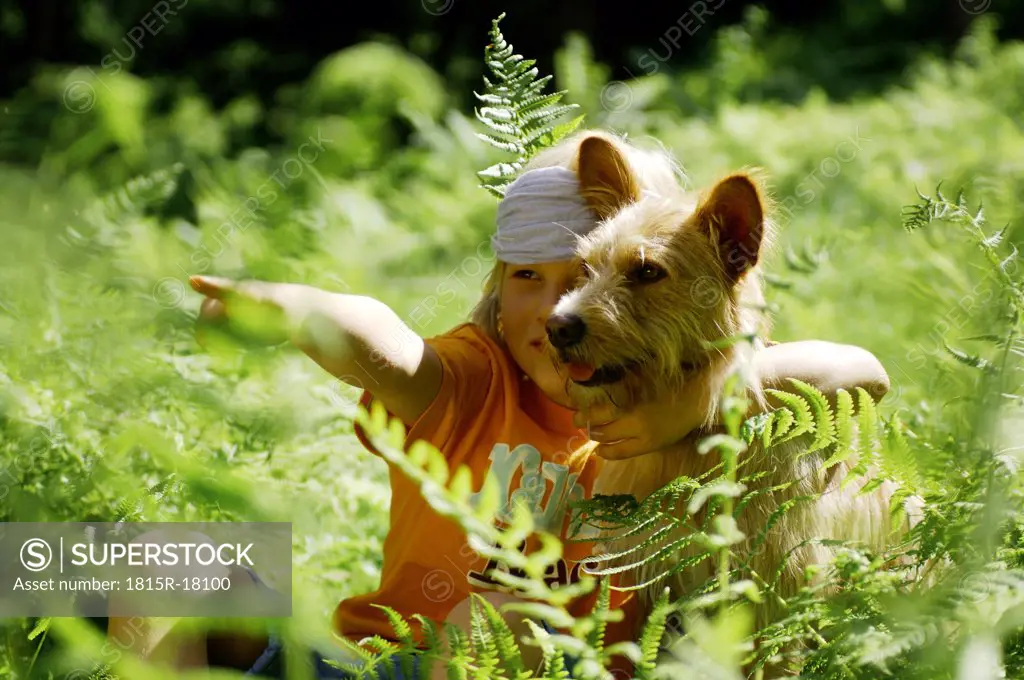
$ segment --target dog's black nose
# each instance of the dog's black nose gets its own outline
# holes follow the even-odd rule
[[[549,317],[546,323],[547,334],[552,345],[558,349],[565,349],[577,344],[582,340],[586,333],[586,325],[581,316],[574,314],[556,314]]]

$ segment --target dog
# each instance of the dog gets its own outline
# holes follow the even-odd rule
[[[746,376],[748,394],[765,412],[767,399],[757,376],[749,371],[750,353],[763,347],[767,328],[760,261],[774,237],[770,202],[757,174],[744,172],[728,175],[699,197],[686,192],[678,182],[650,181],[670,173],[640,165],[626,143],[605,133],[583,136],[571,166],[578,174],[582,194],[601,222],[579,242],[580,278],[576,287],[561,298],[546,322],[553,360],[568,366],[570,398],[583,407],[610,402],[624,409],[649,399],[659,399],[695,380],[709,404],[703,426],[691,437],[668,449],[626,460],[604,460],[593,494],[630,494],[640,501],[682,475],[698,480],[721,462],[717,453],[697,454],[697,440],[720,431],[718,397],[728,377],[737,371]],[[863,479],[841,488],[840,484],[857,462],[853,457],[822,472],[820,465],[831,449],[804,455],[811,437],[805,436],[767,450],[756,442],[740,455],[740,477],[753,477],[757,489],[779,488],[771,493],[753,494],[735,520],[744,538],[732,548],[735,555],[749,560],[744,575],[760,586],[764,602],[754,610],[758,629],[782,615],[785,601],[805,585],[808,566],[827,564],[835,550],[808,538],[853,539],[881,551],[889,543],[889,504],[896,485],[889,483],[862,495]],[[697,592],[717,575],[717,554],[639,591],[648,612],[667,584],[674,599]],[[631,584],[641,584],[703,550],[691,544],[664,559],[623,573]],[[699,529],[708,505],[690,518],[684,503],[673,511],[684,523],[657,542],[660,546]],[[647,532],[603,543],[609,555],[639,545],[652,534]],[[756,541],[780,505],[809,494],[817,500],[799,503],[773,522],[763,541]],[[736,336],[750,337],[753,342],[711,347],[708,343]],[[654,545],[626,558],[633,563],[657,550]],[[770,586],[777,569],[781,569],[777,582]],[[643,163],[660,162],[647,155]]]

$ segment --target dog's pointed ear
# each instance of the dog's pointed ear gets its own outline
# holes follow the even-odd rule
[[[581,195],[601,220],[607,219],[629,204],[639,200],[640,194],[639,185],[627,161],[615,146],[605,138],[597,136],[589,136],[581,142],[578,153],[578,172]]]
[[[698,218],[703,229],[717,237],[719,250],[726,273],[734,281],[738,281],[742,275],[757,264],[764,231],[764,203],[759,187],[747,174],[734,174],[716,184],[698,209]]]

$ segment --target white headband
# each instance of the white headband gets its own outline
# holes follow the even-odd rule
[[[578,178],[575,172],[563,167],[555,166],[526,171],[508,186],[497,212],[497,230],[491,240],[493,249],[498,259],[513,264],[531,264],[570,259],[575,256],[578,238],[587,234],[597,225],[598,219],[580,195]]]

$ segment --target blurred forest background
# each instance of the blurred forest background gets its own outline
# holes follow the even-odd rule
[[[769,260],[775,339],[818,338],[861,345],[883,360],[893,382],[882,408],[907,422],[917,461],[905,482],[940,495],[979,472],[959,466],[950,446],[974,426],[977,365],[950,357],[945,342],[972,356],[992,350],[979,344],[1006,320],[993,279],[975,242],[953,229],[904,230],[900,210],[941,183],[952,196],[962,187],[973,210],[982,201],[992,230],[1009,225],[996,244],[1006,255],[1024,242],[1024,4],[1015,0],[909,0],[751,3],[738,0],[662,3],[425,0],[331,3],[272,0],[0,0],[0,454],[0,521],[264,519],[295,523],[296,614],[305,634],[327,640],[330,612],[339,599],[376,586],[389,499],[386,467],[357,444],[350,425],[359,391],[333,380],[304,357],[283,350],[201,351],[191,333],[200,298],[186,287],[190,273],[296,282],[382,298],[423,336],[442,332],[467,316],[489,266],[495,203],[475,174],[503,157],[474,136],[483,128],[473,118],[490,21],[505,10],[502,32],[586,114],[584,125],[623,131],[642,144],[663,144],[678,156],[695,191],[738,167],[763,167],[779,208],[780,244]],[[72,656],[36,655],[40,645],[68,645],[68,633],[38,636],[37,620],[7,620],[0,634],[0,678],[31,677],[44,662],[74,664]],[[994,422],[994,446],[1021,442],[1024,422],[1018,401]],[[954,643],[934,653],[958,655]]]
[[[598,0],[582,5],[525,0],[512,7],[499,3],[456,0],[387,1],[355,5],[271,0],[168,0],[165,11],[149,0],[77,1],[42,0],[33,3],[4,0],[0,5],[0,57],[6,65],[0,81],[0,93],[21,88],[41,64],[96,64],[154,9],[168,17],[165,30],[149,31],[127,69],[142,77],[175,75],[190,78],[218,109],[242,94],[254,94],[269,103],[280,86],[302,81],[321,60],[340,49],[369,40],[380,40],[406,48],[441,74],[460,108],[473,105],[469,90],[479,84],[481,40],[491,19],[503,10],[509,13],[504,25],[520,51],[549,65],[570,31],[585,35],[597,61],[610,66],[612,79],[642,72],[635,64],[640,53],[652,47],[665,54],[657,39],[687,12],[690,29],[673,46],[667,64],[674,69],[693,66],[709,56],[717,31],[741,22],[747,7],[759,4],[771,13],[773,42],[785,46],[787,62],[773,64],[800,72],[802,82],[784,85],[775,77],[770,84],[776,96],[798,96],[815,84],[837,97],[867,91],[896,80],[922,51],[949,56],[975,17],[991,12],[1001,16],[1000,38],[1018,37],[1024,25],[1024,8],[1009,0],[887,0],[880,2],[837,1],[814,3],[785,0],[757,4],[743,0],[711,0],[701,3],[643,3],[627,12],[620,3]]]

